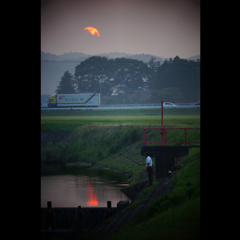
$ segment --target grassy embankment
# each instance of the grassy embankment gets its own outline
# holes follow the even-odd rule
[[[67,165],[80,164],[86,164],[90,163],[96,166],[102,166],[128,173],[131,176],[137,176],[142,172],[143,168],[130,160],[119,154],[120,152],[137,162],[143,162],[146,160],[140,154],[140,149],[142,142],[143,127],[160,127],[161,123],[161,114],[160,109],[137,109],[133,110],[79,110],[57,111],[42,111],[41,124],[41,132],[53,132],[66,131],[71,133],[71,137],[67,140],[63,139],[63,141],[54,144],[50,143],[45,147],[41,155],[42,159],[64,161]],[[199,127],[199,109],[164,109],[164,126],[173,127]],[[167,141],[183,141],[184,137],[182,130],[168,130]],[[147,130],[147,141],[160,141],[160,137],[159,130]],[[199,139],[199,131],[193,130],[188,133],[188,140]]]
[[[111,234],[106,240],[118,240],[122,239],[143,240],[150,238],[154,240],[161,239],[166,240],[179,240],[186,239],[193,240],[200,239],[200,149],[194,148],[190,150],[189,155],[185,157],[183,161],[186,165],[177,172],[174,172],[174,179],[170,184],[168,188],[172,191],[155,200],[145,212],[140,212],[131,223],[126,225],[118,231]],[[144,202],[144,197],[137,202]],[[127,208],[131,209],[131,205]]]
[[[142,144],[142,128],[152,126],[160,126],[161,120],[159,110],[153,109],[152,112],[142,112],[130,117],[124,116],[113,117],[115,116],[96,116],[87,116],[83,117],[73,116],[52,117],[48,116],[42,117],[42,132],[52,131],[71,131],[71,140],[46,147],[41,157],[55,158],[60,157],[69,162],[82,163],[90,160],[97,164],[110,167],[127,172],[134,177],[144,169],[131,161],[118,154],[119,151],[138,162],[144,162],[145,160],[140,154],[140,147]],[[119,230],[107,238],[109,240],[126,239],[137,240],[152,239],[172,239],[176,240],[189,239],[200,239],[200,148],[191,148],[189,154],[181,162],[187,164],[174,174],[174,179],[169,186],[171,192],[154,201],[145,212],[139,212],[134,221]],[[199,109],[170,109],[164,111],[164,125],[170,127],[200,127]],[[183,133],[175,130],[168,130],[167,141],[183,141]],[[147,139],[153,141],[155,140],[160,141],[159,131],[147,131]],[[199,141],[200,137],[200,133],[193,130],[188,136],[188,140]],[[82,111],[81,115],[86,113],[91,111]],[[75,115],[80,114],[75,111]],[[139,202],[144,201],[144,198]]]

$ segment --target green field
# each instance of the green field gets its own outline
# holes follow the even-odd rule
[[[100,124],[118,124],[122,125],[128,124],[146,126],[161,126],[161,109],[128,109],[124,110],[120,109],[121,110],[65,110],[45,111],[41,111],[41,132],[69,131],[73,130],[77,127],[85,125]],[[200,124],[200,108],[183,108],[181,109],[164,109],[164,126],[175,125],[191,125],[195,126]]]
[[[109,109],[103,110],[97,109],[93,110],[89,109],[83,109],[77,110],[79,109],[73,110],[75,109],[67,110],[41,110],[41,116],[160,116],[161,114],[161,109],[152,108],[146,109],[148,108],[144,109]],[[169,109],[164,109],[164,116],[171,116],[190,115],[199,115],[200,113],[200,108],[167,108]]]

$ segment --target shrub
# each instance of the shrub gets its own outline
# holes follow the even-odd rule
[[[83,162],[87,161],[94,162],[102,160],[103,158],[116,153],[120,151],[122,148],[139,140],[142,134],[142,130],[138,127],[132,126],[122,126],[122,125],[115,127],[101,127],[92,125],[94,126],[82,126],[77,128],[72,132],[71,137],[71,141],[66,143],[60,143],[50,144],[46,147],[42,157],[46,157],[48,160],[52,159],[69,162],[76,162],[78,161]]]

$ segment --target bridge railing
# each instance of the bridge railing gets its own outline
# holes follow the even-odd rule
[[[148,128],[143,128],[143,146],[147,145],[145,144],[159,143],[159,144],[164,146],[169,145],[181,145],[191,147],[200,147],[200,139],[199,141],[195,141],[191,140],[192,138],[196,138],[197,137],[192,135],[190,136],[186,134],[189,133],[190,130],[198,130],[197,134],[199,135],[199,140],[200,138],[200,128],[170,128],[164,127],[166,128],[158,127],[150,127]],[[147,130],[150,129],[160,130],[160,141],[147,141],[146,138],[146,130]],[[177,139],[182,137],[182,141],[167,141],[167,132],[172,139],[177,138]],[[182,130],[184,134],[179,134],[179,131],[178,132],[176,131],[174,132],[169,130]]]

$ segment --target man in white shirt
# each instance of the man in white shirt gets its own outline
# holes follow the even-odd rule
[[[152,184],[153,168],[153,163],[151,157],[150,157],[148,152],[147,151],[144,155],[146,158],[146,163],[139,163],[139,165],[146,165],[145,173],[147,170],[148,172],[148,176],[149,182],[148,186],[151,186]]]

